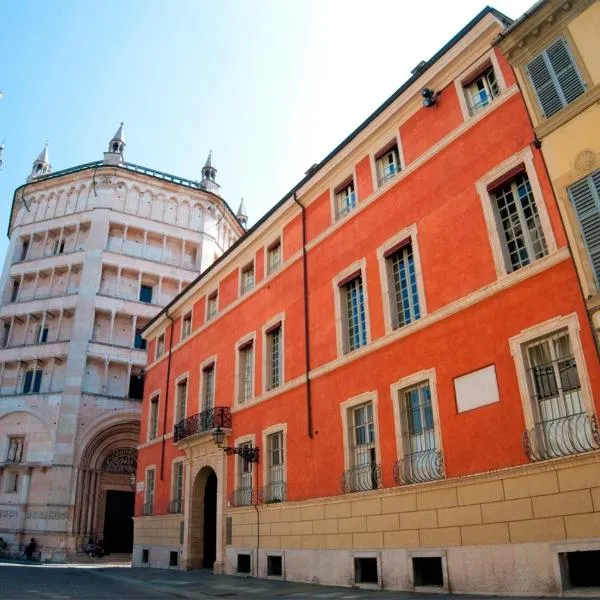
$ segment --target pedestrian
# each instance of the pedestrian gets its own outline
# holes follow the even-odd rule
[[[36,551],[37,544],[35,540],[36,539],[32,537],[29,544],[28,543],[25,549],[25,556],[27,560],[31,560],[34,552]]]

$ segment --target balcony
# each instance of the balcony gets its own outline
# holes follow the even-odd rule
[[[393,471],[394,479],[398,485],[402,485],[432,481],[444,478],[444,471],[443,458],[441,452],[437,450],[433,449],[408,454],[398,460],[394,465]]]
[[[596,416],[583,412],[537,423],[535,427],[523,433],[522,443],[527,456],[533,461],[538,461],[578,454],[594,450],[600,449],[600,433]]]
[[[255,495],[251,487],[242,487],[234,490],[230,497],[230,506],[235,507],[251,506],[255,504]]]
[[[229,407],[214,407],[186,418],[176,424],[174,428],[174,442],[176,443],[192,436],[204,434],[217,428],[226,429],[231,429],[231,413]]]
[[[381,466],[374,462],[355,466],[347,470],[342,474],[340,483],[343,493],[349,493],[376,490],[382,486],[382,479]]]
[[[180,499],[175,499],[170,501],[168,505],[168,513],[171,514],[182,514],[183,512],[183,499],[179,498]]]
[[[287,500],[287,484],[283,481],[275,481],[263,487],[259,499],[260,503],[269,504],[284,502]]]

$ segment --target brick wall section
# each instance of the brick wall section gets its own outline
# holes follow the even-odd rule
[[[326,499],[311,503],[298,502],[260,507],[260,547],[264,549],[363,549],[437,547],[553,541],[600,536],[600,451],[588,455],[523,466],[482,475]],[[254,507],[227,510],[233,521],[232,547],[255,548],[257,544],[257,517]]]

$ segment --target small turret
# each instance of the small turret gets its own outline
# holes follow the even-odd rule
[[[238,221],[242,226],[245,229],[247,229],[248,217],[246,213],[246,211],[244,203],[244,199],[242,198],[237,212],[236,217]]]
[[[120,164],[124,162],[124,157],[123,155],[126,144],[123,131],[124,124],[122,121],[119,127],[112,139],[109,141],[108,152],[104,152],[104,163],[109,164]]]
[[[209,153],[204,166],[202,169],[202,179],[200,183],[201,190],[202,189],[219,195],[220,185],[216,183],[216,176],[217,170],[212,164],[212,149]]]
[[[45,146],[36,159],[33,163],[32,169],[31,173],[27,179],[28,182],[44,176],[49,174],[53,171],[51,165],[49,161],[48,146],[48,142],[46,142]]]

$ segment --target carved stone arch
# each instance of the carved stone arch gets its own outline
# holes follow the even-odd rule
[[[177,214],[177,225],[188,228],[190,224],[190,207],[189,202],[185,199],[180,201]]]
[[[204,210],[200,202],[195,202],[192,207],[190,212],[189,227],[197,231],[202,231],[204,222]]]
[[[53,217],[55,213],[56,209],[56,203],[57,201],[55,192],[51,192],[48,196],[48,198],[44,216],[44,219],[48,219]]]
[[[78,196],[79,196],[80,186],[74,187],[71,187],[67,196],[65,208],[65,214],[70,214],[74,213],[76,209]]]
[[[85,210],[87,206],[88,198],[90,193],[94,191],[84,184],[82,184],[78,191],[77,199],[74,213],[75,212],[80,212]]]
[[[156,193],[155,191],[153,202],[152,213],[152,218],[161,221],[165,221],[166,200],[166,196],[160,192]]]
[[[60,216],[64,214],[65,208],[67,189],[62,189],[57,192],[56,204],[53,216]]]
[[[45,217],[46,208],[48,203],[48,199],[46,195],[42,194],[39,198],[37,205],[37,210],[35,216],[35,221],[43,220]]]
[[[117,200],[121,197],[125,198],[124,199],[124,208],[125,212],[132,214],[137,215],[138,211],[138,206],[139,194],[134,191],[134,188],[128,188],[123,182],[119,182],[116,187],[115,192],[115,197]]]
[[[146,218],[151,218],[152,214],[152,192],[147,188],[143,190],[136,187],[139,191],[138,216]]]
[[[177,220],[178,206],[177,199],[173,196],[168,199],[165,205],[164,222],[172,224],[176,224]]]

